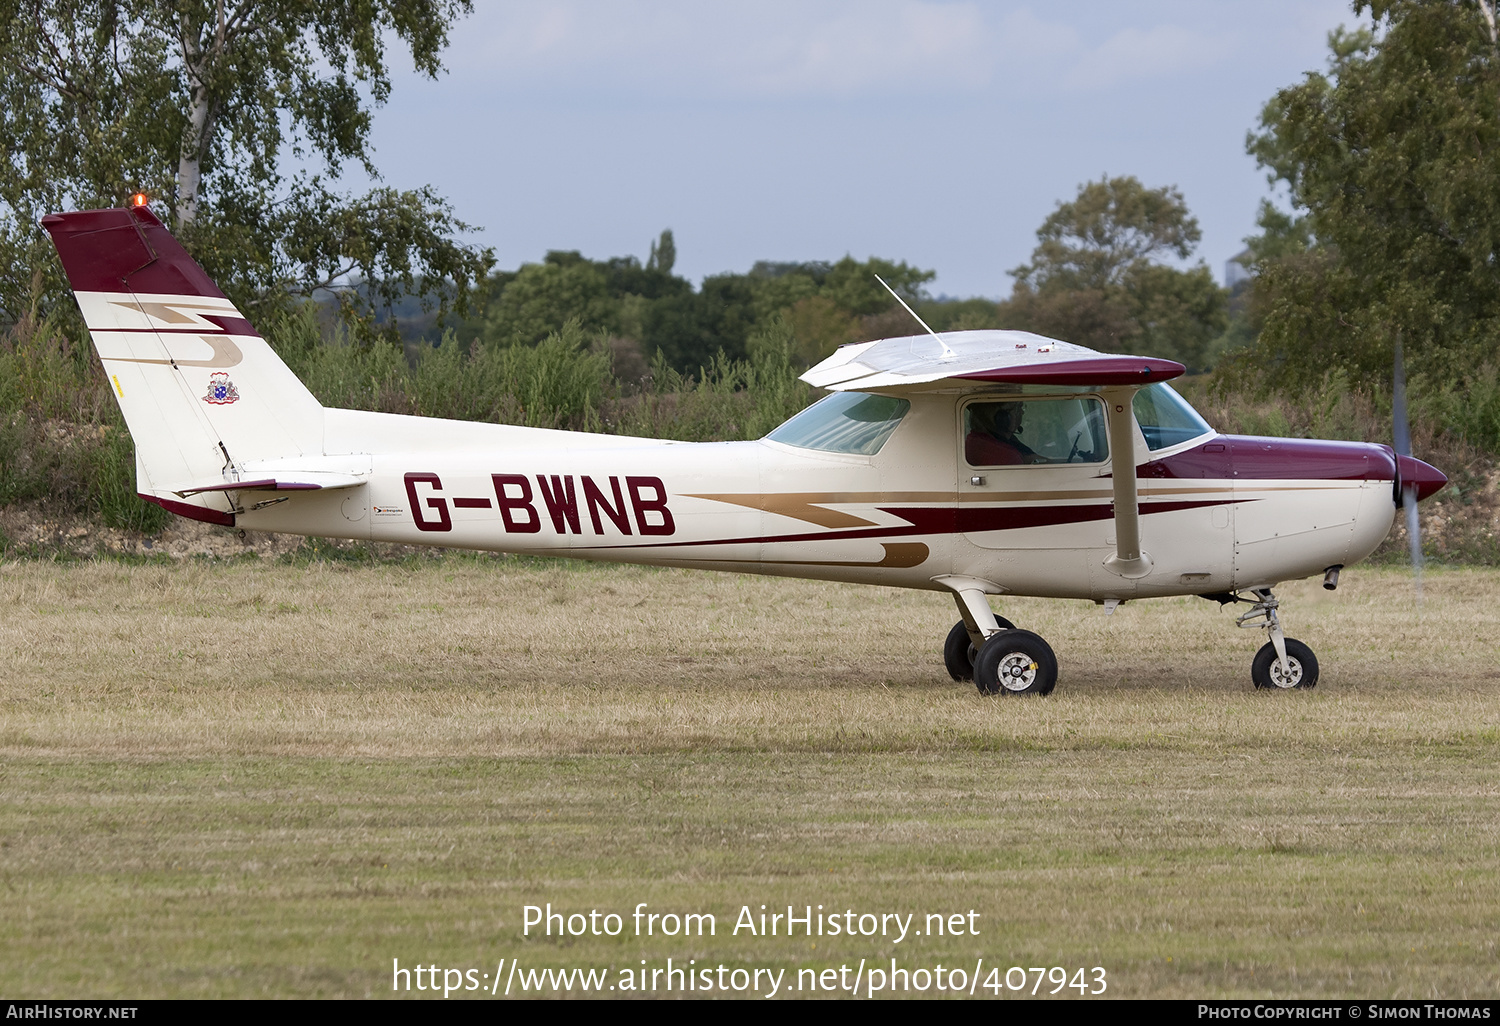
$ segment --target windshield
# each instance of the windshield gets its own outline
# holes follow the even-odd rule
[[[1153,451],[1166,448],[1193,439],[1213,430],[1183,398],[1165,383],[1157,383],[1138,390],[1133,402],[1133,409],[1149,449]]]
[[[765,437],[771,440],[798,447],[838,453],[872,455],[878,452],[910,407],[907,400],[886,396],[855,392],[839,392],[826,397],[785,422]]]

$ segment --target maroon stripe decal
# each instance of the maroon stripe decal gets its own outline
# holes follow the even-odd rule
[[[1174,361],[1155,358],[1113,356],[1109,357],[1055,361],[989,369],[955,376],[965,380],[1084,386],[1142,384],[1174,378],[1185,373],[1185,366]]]
[[[112,333],[132,333],[166,335],[182,334],[187,335],[209,335],[216,334],[212,330],[201,326],[173,327],[168,326],[144,327],[117,326],[94,328],[89,330]],[[225,334],[261,337],[250,322],[243,319],[194,311],[199,315],[210,321]]]
[[[476,498],[456,497],[451,500],[455,508],[488,509],[492,507],[492,501],[488,498]]]
[[[226,333],[238,335],[247,335],[259,337],[259,333],[248,320],[223,314],[204,313],[200,315],[223,329]]]

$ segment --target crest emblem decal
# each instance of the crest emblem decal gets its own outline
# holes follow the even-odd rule
[[[240,397],[238,391],[225,372],[216,372],[210,378],[207,391],[203,398],[205,402],[217,405],[224,405],[236,402]]]

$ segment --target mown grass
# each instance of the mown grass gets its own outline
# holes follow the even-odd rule
[[[635,966],[669,957],[793,969],[899,957],[906,965],[1106,966],[1113,996],[1493,996],[1500,988],[1493,920],[1500,892],[1499,574],[1481,570],[1429,572],[1420,610],[1404,573],[1351,568],[1335,595],[1306,582],[1282,589],[1289,631],[1317,649],[1324,677],[1312,693],[1256,694],[1247,674],[1260,635],[1234,631],[1231,613],[1197,599],[1128,604],[1110,618],[1082,603],[1014,600],[1003,611],[1054,642],[1063,680],[1048,700],[985,698],[946,679],[936,649],[955,613],[942,596],[811,583],[561,563],[456,558],[418,564],[0,563],[0,992],[20,996],[388,995],[391,959],[491,971],[501,956],[539,965]],[[980,911],[980,936],[891,940],[725,936],[741,905],[916,912]],[[563,910],[716,912],[717,938],[522,938],[521,905],[548,902]]]

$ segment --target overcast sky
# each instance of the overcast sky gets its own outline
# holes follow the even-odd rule
[[[748,269],[754,261],[888,257],[937,271],[933,294],[1004,296],[1011,287],[1007,271],[1028,258],[1041,220],[1083,182],[1105,175],[1135,175],[1149,186],[1177,185],[1203,228],[1200,256],[1222,281],[1224,261],[1240,250],[1268,184],[1243,149],[1246,134],[1273,91],[1325,66],[1327,31],[1356,20],[1347,3],[1330,0],[1157,0],[1049,4],[979,0],[739,0],[733,4],[669,0],[476,0],[476,14],[455,26],[445,74],[435,82],[398,73],[390,102],[375,115],[376,160],[388,185],[435,185],[506,268],[537,260],[549,249],[576,249],[593,258],[645,253],[663,227],[675,231],[679,272],[690,278]]]

